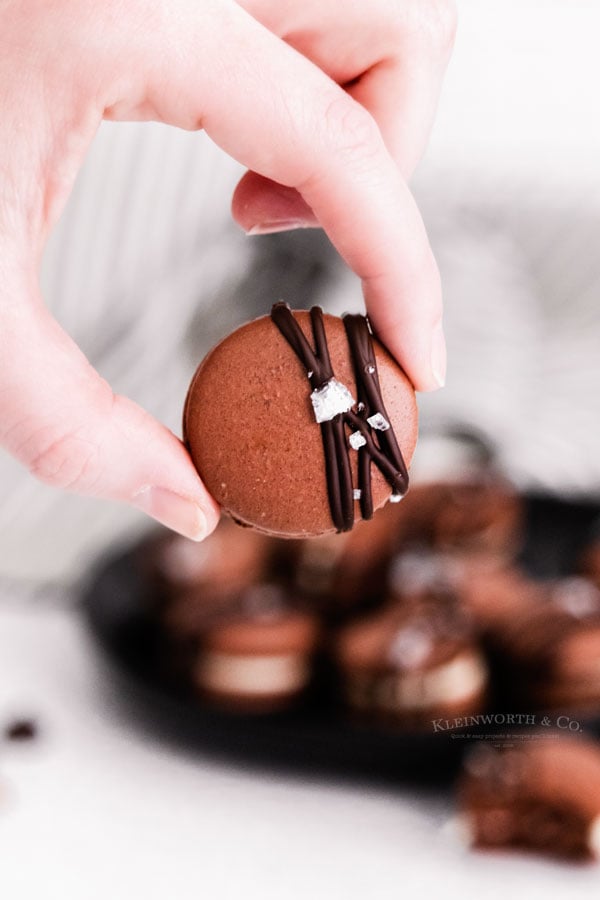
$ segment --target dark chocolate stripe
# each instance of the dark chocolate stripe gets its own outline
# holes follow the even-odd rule
[[[361,515],[364,520],[373,516],[371,481],[371,462],[377,466],[390,485],[394,494],[403,496],[408,487],[408,473],[391,424],[386,431],[376,431],[366,420],[378,412],[389,422],[381,393],[370,329],[366,317],[359,315],[348,315],[343,318],[352,361],[358,397],[356,410],[336,415],[332,420],[320,423],[324,451],[328,497],[333,523],[338,531],[349,531],[354,525],[354,499],[349,447],[345,425],[361,433],[366,442],[358,451],[358,471]],[[312,390],[319,389],[334,376],[328,349],[322,310],[315,306],[309,311],[316,350],[313,350],[288,305],[280,302],[274,305],[271,312],[272,320],[305,367]]]
[[[290,345],[307,370],[309,381],[313,390],[323,385],[334,375],[331,366],[327,350],[325,359],[320,358],[317,344],[317,353],[314,352],[300,327],[294,318],[288,305],[280,301],[272,306],[271,315],[272,319],[285,339]],[[312,317],[313,331],[323,342],[326,349],[326,340],[321,321],[322,339],[319,335],[319,331],[315,327],[315,317]]]
[[[359,456],[368,456],[376,464],[392,488],[394,494],[404,495],[408,488],[408,473],[382,397],[373,346],[367,318],[358,314],[347,314],[343,319],[351,354],[361,414],[373,440],[377,445],[376,450],[371,444],[368,436],[361,427],[360,430],[368,443],[358,450]],[[366,519],[372,517],[372,497],[370,487],[370,465],[364,466],[359,465],[359,486],[361,490],[361,515]],[[375,413],[379,413],[391,424],[386,431],[372,431],[366,420]],[[364,474],[368,470],[368,483],[362,483],[367,481]],[[353,415],[348,412],[347,420]]]
[[[321,424],[321,428],[326,466],[326,479],[329,503],[333,521],[338,531],[347,531],[353,527],[354,514],[351,471],[348,456],[345,450],[345,435],[343,422],[339,416],[332,420]],[[333,373],[324,326],[322,310],[317,306],[310,309],[311,324],[315,343],[315,358],[318,363],[317,368],[313,370],[310,380],[313,390],[320,387],[333,377]],[[300,331],[302,331],[285,303],[284,308]]]

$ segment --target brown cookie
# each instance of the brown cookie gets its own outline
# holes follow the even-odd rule
[[[422,541],[440,551],[458,554],[488,554],[509,559],[514,557],[522,543],[524,516],[523,500],[509,483],[491,471],[482,471],[461,480],[414,483],[404,505],[406,539]]]
[[[413,727],[430,726],[432,718],[471,715],[481,711],[484,703],[488,679],[487,666],[466,620],[447,594],[426,591],[390,604],[372,616],[354,622],[339,632],[334,651],[340,671],[342,691],[349,705],[361,713]]]
[[[270,572],[274,551],[273,542],[258,532],[237,527],[231,520],[223,517],[215,531],[201,544],[171,533],[160,534],[144,547],[143,570],[160,592],[159,617],[170,634],[186,638],[194,636],[206,627],[207,623],[236,606],[239,595],[247,587],[266,578]]]
[[[310,540],[284,542],[291,548],[288,558],[294,590],[301,595],[330,622],[339,621],[380,601],[385,590],[387,570],[397,531],[398,515],[403,510],[403,504],[388,504],[370,521],[359,523],[348,533],[326,535]]]
[[[406,489],[406,465],[410,464],[417,437],[417,412],[414,389],[401,368],[382,345],[371,335],[363,316],[340,318],[322,314],[319,310],[290,312],[284,304],[276,304],[271,315],[247,323],[217,345],[199,366],[189,389],[184,412],[184,438],[196,467],[212,495],[233,518],[262,531],[285,537],[309,537],[351,528],[354,521],[367,517],[393,496],[399,499]]]
[[[458,788],[459,802],[462,810],[461,824],[470,844],[479,848],[510,848],[531,850],[565,858],[587,860],[600,856],[600,750],[597,744],[581,739],[560,735],[553,740],[547,732],[543,735],[531,735],[531,739],[516,748],[498,749],[486,744],[478,746],[465,762],[465,769]]]
[[[454,557],[451,566],[452,578],[454,586],[461,599],[462,606],[468,611],[480,632],[485,635],[498,633],[505,626],[532,609],[536,609],[546,596],[546,587],[543,582],[532,579],[521,569],[515,566],[505,566],[502,558],[485,555]]]
[[[504,615],[488,621],[488,640],[502,668],[502,681],[520,705],[528,705],[540,709],[565,709],[581,711],[596,711],[600,706],[600,591],[590,582],[581,578],[569,578],[538,585],[537,599],[532,598],[519,607],[506,607]]]
[[[200,544],[170,532],[160,533],[144,545],[141,563],[144,574],[171,594],[194,588],[205,590],[213,589],[225,593],[231,593],[264,576],[273,554],[273,546],[267,538],[249,529],[244,530],[237,527],[228,519],[223,516],[214,532]]]
[[[252,712],[267,712],[279,710],[286,707],[305,691],[312,678],[312,660],[317,644],[319,631],[317,618],[311,614],[290,608],[281,587],[271,584],[260,584],[248,589],[240,598],[240,608],[236,614],[213,625],[203,633],[192,677],[195,688],[203,697],[222,707],[234,710]]]

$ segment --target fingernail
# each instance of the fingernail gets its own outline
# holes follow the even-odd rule
[[[433,376],[439,387],[444,387],[446,378],[446,344],[442,325],[440,322],[435,328],[432,334],[431,349],[431,368]]]
[[[202,540],[207,532],[207,519],[201,508],[193,501],[167,489],[151,486],[147,486],[138,492],[133,498],[134,505],[148,515],[162,524],[184,536],[196,541]]]
[[[289,219],[285,220],[281,220],[269,221],[256,224],[246,231],[247,236],[263,235],[293,230],[295,229],[315,227],[315,224],[299,219]]]

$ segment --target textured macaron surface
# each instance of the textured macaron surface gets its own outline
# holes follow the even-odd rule
[[[335,531],[329,504],[321,429],[315,419],[307,371],[268,315],[243,325],[218,344],[202,361],[190,385],[184,413],[184,439],[200,476],[217,502],[238,521],[272,534],[290,537],[306,537]],[[373,337],[378,375],[385,407],[407,466],[411,461],[417,437],[417,410],[414,390],[408,378],[386,349]],[[342,319],[325,314],[324,324],[334,375],[356,398],[356,386],[348,342]],[[371,465],[373,506],[381,507],[391,495],[391,488],[375,465]],[[311,344],[312,338],[309,314],[300,310],[293,314]],[[354,484],[357,484],[357,450],[349,450]],[[359,502],[355,503],[356,522],[360,517]]]

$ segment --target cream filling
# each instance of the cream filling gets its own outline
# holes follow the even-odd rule
[[[476,835],[473,819],[468,813],[459,813],[446,821],[441,829],[443,836],[449,838],[453,843],[458,844],[464,848],[474,847]]]
[[[310,670],[304,655],[292,654],[285,654],[266,656],[245,656],[212,652],[206,654],[197,670],[197,679],[201,687],[211,691],[255,697],[274,694],[294,692],[304,687],[309,680]]]
[[[467,699],[480,691],[487,683],[487,669],[482,657],[478,654],[466,654],[424,673],[412,673],[399,677],[395,681],[394,699],[396,705],[404,709],[423,709],[439,704],[457,702]]]
[[[590,851],[595,859],[600,859],[600,816],[596,816],[591,822],[588,829],[587,844]]]
[[[355,681],[351,688],[351,699],[359,706],[365,707],[372,706],[390,711],[397,710],[417,711],[427,709],[439,704],[459,702],[468,699],[481,691],[487,683],[487,668],[481,654],[469,653],[458,657],[447,663],[425,672],[416,672],[400,675],[393,675],[375,679],[374,683],[366,680]]]

